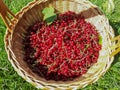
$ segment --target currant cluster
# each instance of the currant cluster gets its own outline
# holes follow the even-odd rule
[[[97,62],[97,60],[99,56],[99,51],[101,50],[101,46],[99,43],[99,35],[95,27],[89,23],[85,21],[85,19],[79,15],[78,15],[73,12],[70,11],[63,14],[58,15],[58,18],[50,25],[48,25],[44,22],[39,22],[35,24],[32,28],[32,31],[29,38],[30,44],[31,47],[34,48],[34,55],[35,61],[39,67],[39,65],[41,65],[46,66],[47,70],[46,74],[47,74],[48,77],[51,73],[56,73],[58,77],[60,76],[64,76],[68,78],[71,77],[76,77],[81,76],[81,75],[86,73],[90,66]]]

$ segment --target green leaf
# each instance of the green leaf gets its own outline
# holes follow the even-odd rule
[[[102,44],[102,36],[99,36],[99,44]]]
[[[54,15],[46,19],[46,21],[48,25],[52,24],[57,17],[58,16],[54,14]]]
[[[44,8],[42,12],[43,14],[54,13],[54,8],[52,7],[47,7],[45,8]]]
[[[45,17],[42,19],[46,21],[48,25],[52,24],[57,17],[57,15],[53,12],[55,11],[53,7],[48,7],[44,8],[42,12],[44,16]]]

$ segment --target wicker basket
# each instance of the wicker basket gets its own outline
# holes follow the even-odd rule
[[[119,38],[120,36],[118,36],[114,38],[114,32],[110,25],[109,24],[108,20],[103,13],[99,10],[97,6],[94,5],[90,2],[86,0],[37,0],[30,3],[25,7],[18,13],[16,15],[12,14],[2,1],[2,0],[0,2],[0,3],[3,8],[1,9],[0,7],[0,11],[3,18],[8,29],[6,32],[5,39],[5,46],[9,59],[9,60],[17,73],[27,81],[33,85],[38,88],[50,90],[58,90],[60,89],[65,90],[65,89],[69,90],[73,89],[75,90],[79,88],[82,88],[88,85],[89,84],[96,82],[109,68],[114,59],[114,57],[113,56],[117,54],[120,50],[119,46],[120,46]],[[54,81],[52,80],[48,81],[43,78],[40,77],[36,74],[32,72],[32,71],[23,60],[24,54],[23,46],[22,41],[24,37],[24,34],[28,33],[26,31],[28,27],[32,25],[37,21],[42,21],[43,16],[41,12],[45,7],[50,6],[50,5],[56,9],[58,11],[62,13],[68,11],[73,11],[76,13],[80,14],[85,17],[85,19],[86,21],[91,23],[95,26],[102,37],[103,39],[102,49],[100,52],[99,58],[97,63],[92,66],[88,71],[87,73],[80,77],[75,79],[72,81],[68,81],[64,82],[60,81]],[[7,13],[8,13],[14,17],[14,19],[12,20],[10,20]],[[119,41],[116,43],[114,42]],[[3,9],[4,7],[4,11]]]

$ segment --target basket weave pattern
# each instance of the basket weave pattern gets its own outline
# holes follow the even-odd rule
[[[55,90],[64,89],[75,89],[82,88],[88,85],[88,84],[96,82],[109,68],[114,58],[112,57],[110,57],[110,55],[112,51],[110,47],[109,46],[116,44],[110,40],[114,37],[114,33],[113,30],[109,24],[108,20],[103,13],[99,10],[97,6],[94,5],[88,1],[84,0],[43,0],[39,1],[35,0],[37,1],[32,2],[29,4],[19,12],[16,16],[18,19],[18,21],[16,23],[13,19],[14,24],[10,26],[13,30],[13,31],[12,35],[10,32],[6,31],[5,42],[6,50],[9,57],[9,60],[14,68],[20,76],[24,78],[24,79],[32,84],[36,87],[38,88]],[[57,82],[52,80],[48,81],[40,77],[36,74],[31,71],[31,70],[24,61],[23,59],[24,55],[24,53],[22,41],[24,37],[24,36],[27,32],[26,31],[28,27],[32,25],[36,22],[38,21],[42,21],[43,16],[41,12],[43,9],[44,8],[48,6],[51,6],[61,13],[68,11],[73,11],[78,14],[80,14],[85,17],[86,21],[89,22],[95,26],[102,37],[103,38],[102,49],[100,52],[99,58],[97,63],[92,66],[88,71],[87,73],[80,77],[72,81],[65,81],[67,82],[57,81]]]

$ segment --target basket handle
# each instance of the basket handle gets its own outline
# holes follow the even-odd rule
[[[12,16],[12,17],[16,19],[14,20],[17,20],[16,16],[10,11],[3,1],[4,0],[0,0],[0,15],[2,18],[4,22],[10,33],[12,33],[12,30],[11,25],[13,25],[13,23],[10,17]]]
[[[116,36],[115,38],[111,39],[111,41],[116,42],[117,40],[117,43],[113,46],[111,46],[111,50],[115,50],[114,49],[116,50],[112,52],[110,56],[112,56],[110,57],[114,56],[120,52],[120,35]]]

